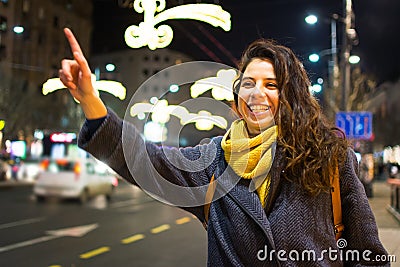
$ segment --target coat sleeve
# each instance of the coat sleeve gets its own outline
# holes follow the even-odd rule
[[[178,206],[190,206],[190,202],[196,203],[197,201],[204,200],[206,187],[199,189],[198,187],[204,185],[208,184],[216,165],[215,159],[219,153],[215,141],[202,145],[180,149],[171,147],[164,147],[158,146],[150,142],[145,142],[139,133],[133,125],[121,119],[110,109],[107,116],[97,130],[91,135],[89,131],[87,123],[84,124],[79,135],[78,145],[98,159],[106,163],[122,177],[131,183],[138,186],[158,199],[173,204],[176,199]],[[197,190],[190,189],[197,187]],[[183,201],[185,205],[180,205]]]
[[[379,241],[378,230],[374,216],[369,204],[369,202],[363,187],[358,177],[358,163],[354,151],[349,149],[346,162],[340,171],[340,181],[342,208],[342,216],[345,229],[341,240],[338,241],[339,248],[343,248],[343,253],[344,261],[350,266],[391,266],[386,260],[382,261],[381,259],[387,259],[387,253],[380,240]]]

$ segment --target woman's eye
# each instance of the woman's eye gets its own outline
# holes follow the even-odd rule
[[[265,86],[268,88],[273,88],[273,89],[277,88],[277,84],[273,83],[269,83]]]
[[[241,87],[250,88],[254,87],[254,83],[250,82],[243,82],[241,85]]]

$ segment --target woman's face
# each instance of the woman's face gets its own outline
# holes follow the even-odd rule
[[[274,124],[274,117],[279,107],[279,92],[273,65],[270,60],[254,58],[248,65],[243,74],[238,95],[238,111],[246,122],[249,134],[253,136],[258,134]]]

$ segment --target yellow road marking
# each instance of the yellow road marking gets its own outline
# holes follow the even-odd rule
[[[99,255],[106,252],[110,251],[110,248],[108,247],[100,247],[100,248],[90,251],[80,255],[80,258],[83,259],[88,259],[95,256]]]
[[[191,221],[191,218],[189,217],[184,217],[176,220],[176,224],[180,225],[183,224],[187,223]]]
[[[60,265],[50,265],[52,266],[48,266],[51,267],[63,267]]]
[[[135,235],[134,235],[130,237],[126,238],[122,240],[121,239],[121,243],[125,244],[129,244],[143,239],[145,238],[145,235],[141,234],[137,234]]]
[[[156,227],[150,230],[150,232],[154,234],[158,234],[159,233],[167,230],[170,229],[170,225],[166,224],[163,224],[163,225]]]

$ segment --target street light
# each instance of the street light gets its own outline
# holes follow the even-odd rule
[[[317,23],[318,21],[318,20],[317,16],[316,16],[312,14],[310,15],[309,15],[305,18],[305,22],[308,24],[313,25]]]
[[[313,63],[315,63],[319,61],[321,57],[325,56],[326,55],[330,55],[331,53],[331,49],[327,49],[317,53],[313,53],[308,56],[309,61]],[[348,63],[353,64],[357,64],[359,63],[361,59],[359,56],[355,55],[351,55],[348,60]]]
[[[356,55],[351,55],[349,58],[349,63],[352,64],[358,64],[360,61],[360,57]]]
[[[18,34],[22,34],[24,31],[24,27],[19,25],[16,26],[15,25],[13,29],[14,33]]]
[[[106,64],[106,67],[105,67],[108,72],[113,72],[116,68],[116,66],[114,64],[110,63]]]
[[[319,61],[320,57],[318,54],[314,53],[310,55],[308,56],[310,57],[308,57],[311,62],[315,63]]]
[[[331,60],[329,63],[329,77],[330,87],[334,90],[338,89],[339,83],[339,69],[337,51],[338,51],[337,46],[337,21],[340,17],[336,14],[333,14],[330,18],[331,33],[330,38],[331,36],[331,48],[322,51],[317,54],[316,53],[309,55],[309,60],[312,62],[318,62],[320,57],[327,55],[331,55]],[[310,13],[305,19],[306,23],[312,25],[316,24],[318,21],[318,17]]]

